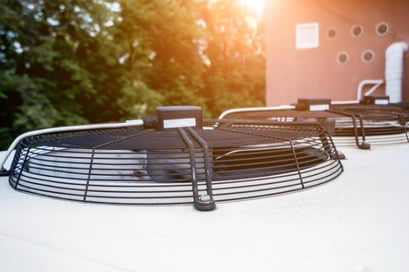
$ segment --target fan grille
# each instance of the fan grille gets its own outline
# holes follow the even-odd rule
[[[295,122],[289,123],[265,121],[225,120],[205,120],[206,129],[184,128],[159,130],[134,127],[53,133],[28,137],[21,140],[16,151],[9,179],[10,185],[17,190],[51,197],[88,202],[124,204],[172,204],[195,203],[203,196],[210,196],[215,202],[251,198],[272,195],[299,190],[328,182],[342,173],[343,169],[330,135],[320,124],[312,122]]]
[[[313,120],[321,123],[331,134],[338,145],[355,143],[359,147],[364,147],[366,139],[370,137],[370,142],[374,144],[409,142],[409,106],[404,104],[371,105],[357,104],[333,104],[329,110],[323,111],[314,111],[290,109],[267,109],[242,110],[233,111],[224,117],[229,118],[236,118],[251,119],[255,120],[264,119],[287,122]]]

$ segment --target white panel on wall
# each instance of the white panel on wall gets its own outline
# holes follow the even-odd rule
[[[317,48],[319,45],[319,24],[315,22],[313,23],[296,24],[296,48],[298,49],[313,48]]]

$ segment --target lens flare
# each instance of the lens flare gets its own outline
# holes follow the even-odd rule
[[[256,14],[261,16],[263,14],[265,3],[266,0],[237,0],[240,4],[246,7]]]

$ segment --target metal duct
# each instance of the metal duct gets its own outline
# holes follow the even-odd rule
[[[408,50],[408,44],[404,42],[397,42],[392,44],[386,49],[385,56],[386,60],[385,67],[386,91],[386,93],[390,98],[390,102],[395,103],[402,102],[402,86],[403,64],[403,57],[404,53]]]

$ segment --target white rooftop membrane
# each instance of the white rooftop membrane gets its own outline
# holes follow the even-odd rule
[[[337,147],[348,157],[343,162],[345,172],[329,183],[303,191],[259,199],[218,203],[216,210],[206,213],[196,211],[191,205],[155,206],[131,206],[82,203],[60,200],[17,192],[9,186],[7,177],[0,177],[0,262],[2,271],[207,271],[351,271],[355,272],[386,271],[409,271],[409,217],[406,212],[409,205],[409,185],[408,172],[409,144],[389,145],[373,146],[371,150],[360,150],[355,147]]]

